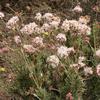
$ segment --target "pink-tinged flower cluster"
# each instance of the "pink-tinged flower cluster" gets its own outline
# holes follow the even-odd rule
[[[42,27],[41,30],[44,30],[44,27],[46,28],[45,30],[49,31],[48,30],[47,28],[57,29],[58,29],[59,25],[61,21],[59,17],[57,16],[55,16],[51,13],[45,13],[43,16],[41,13],[37,13],[35,17],[36,20],[40,21],[44,21],[45,22]]]
[[[17,24],[19,20],[18,16],[12,16],[14,17],[10,18],[6,24],[6,27],[9,29],[15,29],[16,28],[18,24]]]
[[[51,30],[51,26],[47,23],[44,23],[41,28],[41,33],[48,32]]]
[[[66,32],[68,32],[70,29],[69,21],[66,19],[65,19],[62,24],[61,29],[62,29]]]
[[[73,11],[78,13],[82,13],[83,10],[80,5],[77,5],[73,10]]]
[[[51,22],[53,20],[54,16],[52,13],[46,13],[43,15],[43,19],[46,21]]]
[[[36,37],[32,39],[32,43],[34,47],[42,47],[44,45],[43,42],[43,38],[41,37]]]
[[[22,34],[23,33],[28,35],[32,35],[30,34],[35,33],[38,26],[35,22],[31,22],[33,23],[30,23],[26,25],[20,30]]]
[[[80,56],[78,60],[78,65],[80,65],[80,67],[84,67],[86,64],[83,62],[87,59],[83,56]]]
[[[44,25],[47,26],[46,30],[47,30],[47,28],[51,28],[51,29],[58,29],[59,25],[61,21],[61,19],[58,16],[54,16],[52,13],[46,13],[43,16],[41,15],[41,19],[43,19],[45,23],[44,23],[43,27]],[[37,18],[37,16],[34,17]],[[38,14],[40,16],[40,14]],[[46,25],[45,24],[46,23]],[[48,24],[48,25],[47,25]]]
[[[27,44],[23,45],[23,50],[24,48],[25,52],[30,53],[32,53],[36,52],[36,48],[35,48],[31,45],[25,45]]]
[[[15,37],[14,35],[14,40],[16,44],[20,44],[21,43],[21,39],[20,36],[16,35]]]
[[[83,56],[81,56],[78,58],[78,62],[74,64],[71,64],[70,67],[78,69],[85,67],[87,65],[83,62],[87,59]]]
[[[0,12],[0,19],[3,19],[5,16],[3,12]]]
[[[69,20],[65,19],[65,21],[63,21],[61,28],[66,32],[70,31],[72,34],[83,35],[81,34],[90,35],[91,33],[91,28],[87,25],[82,23],[82,22],[74,20]]]
[[[4,48],[0,48],[0,54],[5,53],[6,53],[10,50],[9,49],[8,47],[2,47]]]
[[[96,54],[97,57],[100,58],[100,49],[98,49],[95,54]]]
[[[71,92],[70,92],[66,94],[66,100],[73,100],[74,99]]]
[[[67,39],[65,34],[61,33],[59,33],[56,37],[57,41],[61,42],[65,42]]]
[[[39,36],[38,38],[38,36],[33,38],[32,39],[31,44],[25,44],[24,43],[23,48],[25,51],[26,52],[30,54],[31,52],[32,54],[39,50],[39,49],[44,47],[43,38]],[[18,38],[18,37],[17,36],[17,38]]]
[[[86,15],[87,16],[80,16],[79,18],[79,22],[83,24],[88,24],[90,21],[90,17]]]
[[[52,21],[51,23],[50,21],[50,26],[55,29],[58,29],[60,22],[58,21]]]
[[[48,22],[56,21],[60,22],[60,18],[59,17],[54,15],[51,13],[46,13],[43,15],[43,19]]]
[[[96,72],[99,77],[100,75],[100,65],[99,63],[96,67]]]
[[[57,54],[60,58],[64,58],[63,57],[65,58],[68,57],[68,51],[67,53],[68,49],[66,46],[61,46],[60,47],[59,46],[57,50]]]
[[[65,46],[61,46],[57,48],[57,53],[58,57],[63,58],[64,58],[68,57],[71,52],[75,52],[73,47],[69,48],[68,48]]]

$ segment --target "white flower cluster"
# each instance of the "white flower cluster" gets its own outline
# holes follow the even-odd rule
[[[78,65],[80,65],[80,67],[84,67],[85,65],[85,63],[82,63],[87,59],[83,56],[80,56],[78,60]]]
[[[35,19],[39,20],[40,22],[43,18],[45,20],[42,26],[40,28],[35,22],[31,23],[30,23],[24,26],[21,30],[22,33],[25,33],[31,35],[29,34],[36,33],[42,33],[51,31],[52,29],[56,29],[58,28],[61,21],[61,19],[57,16],[55,16],[51,13],[45,13],[42,17],[42,14],[41,13],[37,13],[35,17]],[[85,24],[87,24],[87,19],[84,19],[86,18],[81,16],[79,19],[79,21],[73,20],[69,20],[65,19],[65,21],[63,21],[61,28],[66,32],[71,31],[73,33],[77,33],[79,35],[83,34],[90,35],[91,33],[91,28]]]
[[[83,56],[80,56],[78,60],[78,63],[74,64],[71,64],[70,67],[74,68],[79,69],[83,67],[83,71],[85,76],[92,75],[93,74],[93,70],[92,67],[87,67],[85,63],[83,62],[87,59]],[[96,67],[96,73],[99,77],[100,75],[100,65],[99,63]]]
[[[60,22],[56,21],[54,21],[50,22],[51,29],[52,28],[58,29],[59,25]]]
[[[96,72],[99,77],[100,75],[100,65],[99,63],[96,67]]]
[[[100,58],[100,49],[98,49],[95,54],[96,54],[97,57]]]
[[[59,26],[61,22],[61,19],[57,16],[56,16],[51,13],[45,13],[43,16],[41,13],[37,13],[35,17],[35,19],[39,20],[40,22],[43,18],[43,22],[42,26],[37,25],[35,22],[30,22],[32,23],[27,24],[23,27],[22,28],[21,30],[20,28],[21,33],[24,33],[29,35],[33,33],[39,33],[37,34],[41,33],[50,32],[54,29],[56,29],[60,28]],[[90,19],[86,16],[84,17],[85,16],[81,16],[79,19],[79,21],[73,20],[69,20],[65,19],[65,22],[64,20],[61,26],[61,30],[62,29],[66,32],[70,31],[72,34],[77,33],[79,35],[83,34],[90,35],[91,33],[91,29],[88,25],[87,27],[87,23],[90,21],[86,19]],[[18,16],[12,16],[14,17],[10,18],[6,24],[6,27],[10,29],[15,29],[18,24],[17,23],[19,20]],[[64,35],[62,36],[61,34],[57,36],[57,38],[61,37],[65,38],[65,37]],[[64,39],[64,40],[65,41],[67,39]],[[2,16],[2,13],[1,14]]]
[[[60,23],[60,18],[55,16],[51,13],[45,13],[42,17],[42,14],[41,13],[37,13],[35,17],[35,19],[39,20],[40,22],[42,19],[46,20],[44,24],[43,22],[43,25],[41,27],[39,26],[34,22],[30,23],[26,25],[20,30],[22,34],[23,33],[28,34],[29,35],[33,33],[39,33],[37,34],[47,32],[54,28],[55,29],[57,29]]]
[[[22,34],[23,33],[29,35],[36,32],[36,30],[38,26],[35,22],[31,23],[30,23],[26,25],[20,30]]]
[[[55,16],[51,13],[46,13],[43,15],[43,19],[47,22],[57,21],[60,22],[60,18],[57,16]]]
[[[91,28],[85,24],[80,24],[78,28],[79,34],[78,32],[79,35],[83,34],[90,35],[91,33]]]
[[[41,37],[34,37],[36,38],[32,38],[32,44],[27,44],[29,45],[25,44],[24,43],[23,48],[25,51],[26,52],[30,54],[31,52],[33,54],[34,53],[38,50],[40,49],[38,48],[44,47],[43,38]],[[15,41],[17,44],[22,41],[19,40],[19,36],[16,36],[15,39]]]
[[[43,15],[43,19],[45,19],[47,21],[51,22],[54,16],[52,13],[46,13]]]
[[[82,9],[80,6],[81,5],[77,5],[73,10],[73,11],[78,13],[82,13],[83,10]]]
[[[66,46],[63,46],[59,47],[57,51],[57,55],[52,55],[46,58],[48,59],[46,60],[48,64],[49,64],[54,68],[58,66],[60,61],[59,59],[60,58],[64,58],[68,57],[70,53],[74,51],[74,48],[73,47],[69,48],[66,47]],[[59,58],[58,58],[58,57],[59,57]]]
[[[78,63],[72,64],[71,63],[70,67],[75,67],[73,68],[79,69],[86,66],[87,65],[83,62],[87,59],[83,56],[80,56],[78,59]]]
[[[51,30],[51,26],[47,23],[44,23],[41,28],[41,33],[48,32]]]
[[[66,32],[68,32],[70,29],[69,21],[66,19],[65,19],[62,24],[61,28]]]
[[[39,21],[43,20],[42,19],[42,14],[40,13],[36,13],[35,19]]]
[[[54,16],[52,13],[46,13],[43,15],[40,13],[36,13],[35,19],[41,21],[42,19],[46,22],[49,23],[53,21],[55,21],[60,22],[60,18],[58,16]]]
[[[43,38],[39,36],[38,38],[38,36],[31,39],[33,40],[31,42],[33,43],[29,44],[25,44],[24,43],[23,48],[25,51],[26,52],[30,54],[32,53],[32,54],[39,50],[41,47],[44,47]],[[19,36],[15,36],[14,38],[16,43],[19,44],[21,41]]]
[[[84,69],[84,73],[86,76],[94,74],[93,73],[92,67],[85,67]]]
[[[57,29],[59,26],[61,20],[60,19],[58,16],[55,16],[51,13],[46,13],[43,15],[43,19],[49,24],[51,28],[53,28]]]
[[[19,20],[18,16],[12,16],[14,17],[10,18],[6,24],[6,27],[9,29],[15,29],[17,27],[17,23]]]
[[[65,46],[60,46],[60,48],[59,46],[57,50],[57,54],[60,58],[64,58],[68,57],[71,52],[75,52],[73,47],[69,48],[68,48]]]
[[[58,57],[56,55],[52,55],[48,57],[46,61],[46,62],[52,66],[54,68],[55,68],[59,65],[59,61],[60,62]]]
[[[0,12],[0,19],[3,19],[5,16],[3,12]]]
[[[41,37],[36,37],[32,39],[32,42],[33,46],[40,47],[44,46],[43,45],[43,38]]]
[[[86,15],[87,16],[83,16],[79,17],[79,22],[83,24],[88,24],[90,21],[90,17]]]
[[[65,46],[60,46],[62,47],[58,47],[57,51],[57,55],[61,58],[64,57],[68,57],[68,51],[67,53],[68,48]]]
[[[16,35],[18,36],[14,36],[14,40],[16,44],[17,44],[21,43],[21,39],[20,36]]]
[[[67,40],[66,35],[62,33],[59,33],[56,37],[57,41],[64,42]]]
[[[27,44],[23,45],[23,50],[24,48],[25,52],[30,53],[34,53],[36,51],[36,47],[35,49],[32,45],[25,45]]]
[[[57,29],[58,28],[61,20],[60,19],[58,16],[55,16],[51,13],[45,13],[43,16],[41,13],[37,13],[35,17],[35,19],[38,19],[36,20],[41,21],[43,19],[45,23],[43,25],[41,28],[41,30],[42,32],[50,30],[51,28],[54,29],[52,28]]]
[[[82,23],[82,22],[74,20],[69,20],[65,19],[67,20],[63,21],[61,28],[66,32],[70,31],[72,33],[77,33],[79,35],[83,34],[90,35],[91,33],[91,28],[85,24]]]

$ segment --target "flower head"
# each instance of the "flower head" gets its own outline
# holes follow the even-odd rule
[[[85,34],[86,35],[90,35],[91,33],[91,28],[85,24],[81,24],[81,22],[78,27],[78,34],[80,35]]]
[[[83,56],[80,56],[78,60],[80,62],[82,62],[86,60],[87,59]]]
[[[19,20],[18,16],[12,16],[14,17],[10,18],[6,24],[6,27],[9,29],[15,29],[17,25],[17,23]]]
[[[49,64],[54,68],[58,66],[59,64],[59,59],[56,55],[52,55],[48,57],[46,61],[47,61],[48,65]]]
[[[52,13],[46,13],[43,15],[43,19],[44,19],[49,22],[52,21],[52,20],[54,16]]]
[[[67,50],[68,54],[73,53],[75,53],[75,51],[74,47],[69,47]]]
[[[79,22],[83,24],[85,24],[89,23],[90,19],[90,17],[86,15],[87,16],[82,16],[79,18]]]
[[[59,33],[56,37],[57,41],[65,42],[67,39],[66,40],[66,35],[62,33]]]
[[[85,67],[84,69],[84,73],[86,76],[89,75],[93,74],[93,71],[91,67]]]
[[[70,92],[66,94],[66,100],[73,100],[73,97],[71,92]]]
[[[99,59],[100,57],[100,50],[99,48],[96,52],[96,55]]]
[[[41,46],[39,47],[43,46],[43,38],[41,37],[36,37],[32,39],[33,46]]]
[[[87,59],[83,56],[80,56],[78,60],[78,64],[80,67],[78,68],[84,67],[86,64],[83,62]]]
[[[0,19],[3,19],[5,16],[3,12],[0,12]]]
[[[57,21],[53,21],[49,23],[52,28],[57,29],[58,29],[58,27],[60,23]]]
[[[40,13],[36,13],[35,19],[39,21],[43,20],[42,19],[42,14]]]
[[[80,5],[78,5],[72,10],[79,13],[82,13],[82,7],[81,9]]]
[[[65,58],[68,57],[68,48],[65,46],[61,46],[60,47],[59,46],[57,50],[57,54],[60,58],[64,58],[63,57]]]
[[[66,19],[67,20],[63,21],[61,28],[62,29],[66,32],[68,32],[70,29],[69,21]]]
[[[30,23],[26,25],[20,30],[22,34],[23,33],[29,35],[37,31],[34,29],[36,29],[38,25],[34,22],[32,23]]]
[[[42,33],[50,31],[51,27],[48,23],[44,23],[42,27],[41,26],[41,31]]]
[[[36,47],[35,49],[32,45],[23,45],[23,47],[25,51],[25,52],[30,53],[34,53],[36,51]]]
[[[96,67],[96,72],[99,77],[100,75],[100,65],[99,63]]]
[[[69,20],[69,22],[70,30],[74,31],[78,29],[79,23],[78,21],[74,20]]]
[[[17,44],[21,43],[21,39],[20,36],[16,35],[18,36],[14,36],[14,40],[16,44]]]

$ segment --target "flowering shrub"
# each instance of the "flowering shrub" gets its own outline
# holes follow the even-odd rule
[[[42,100],[80,100],[84,99],[87,94],[94,90],[90,90],[93,84],[96,92],[94,92],[93,96],[95,96],[96,100],[100,97],[98,92],[100,88],[95,83],[99,84],[100,82],[100,47],[98,44],[98,40],[100,43],[100,38],[96,37],[100,37],[97,26],[95,26],[99,23],[95,23],[92,25],[89,24],[91,20],[89,16],[80,16],[77,20],[75,19],[62,18],[59,16],[53,13],[45,13],[39,12],[33,17],[34,21],[30,21],[30,23],[24,23],[23,19],[24,19],[22,15],[19,15],[13,16],[6,22],[3,20],[5,16],[6,15],[1,12],[0,13],[0,21],[5,23],[3,23],[3,27],[0,31],[1,35],[3,38],[1,41],[0,46],[0,50],[1,58],[3,58],[8,65],[9,67],[7,71],[2,67],[1,66],[0,73],[10,73],[10,74],[9,78],[7,75],[8,80],[5,80],[8,82],[7,86],[11,96],[13,95],[17,100],[19,96],[22,100],[35,100],[33,99]],[[79,5],[78,5],[71,11],[80,14],[83,12],[83,8]],[[4,28],[6,29],[6,33],[4,33]],[[91,83],[92,80],[92,84]]]

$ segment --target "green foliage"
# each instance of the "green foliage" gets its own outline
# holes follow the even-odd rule
[[[71,92],[74,98],[78,98],[80,95],[81,97],[84,90],[84,84],[82,79],[78,73],[73,69],[69,67],[66,64],[64,68],[59,67],[55,69],[52,69],[51,66],[49,66],[45,65],[47,56],[48,56],[48,53],[41,52],[41,53],[37,55],[33,55],[35,56],[34,62],[35,61],[36,64],[37,65],[30,69],[28,65],[28,68],[24,66],[20,66],[20,70],[18,72],[17,70],[15,81],[14,79],[14,83],[11,88],[12,93],[13,93],[17,94],[23,98],[23,100],[30,100],[28,99],[32,97],[31,96],[40,100],[50,100],[54,99],[56,100],[60,100],[64,99],[67,93],[70,92]],[[31,57],[27,58],[30,59],[30,58]],[[62,71],[60,70],[63,69]]]
[[[18,94],[23,97],[23,96],[27,97],[26,91],[27,93],[29,89],[29,88],[35,85],[34,84],[34,83],[32,79],[30,78],[29,74],[29,70],[24,68],[20,69],[21,70],[17,73],[16,80],[15,78],[14,83],[11,87],[11,92],[17,94]],[[23,67],[23,66],[22,65],[22,67]]]
[[[73,69],[67,67],[64,72],[65,72],[63,78],[62,76],[63,81],[62,79],[62,84],[59,84],[60,86],[61,95],[64,97],[66,96],[66,93],[71,92],[72,93],[74,98],[76,98],[75,100],[79,99],[77,98],[81,96],[82,96],[82,94],[84,91],[84,85],[82,77],[80,77],[80,75]]]
[[[86,86],[87,90],[85,91],[86,95],[82,97],[86,98],[86,96],[88,100],[93,100],[91,99],[95,100],[99,100],[100,98],[100,78],[96,76],[91,77],[90,79],[86,80]]]

